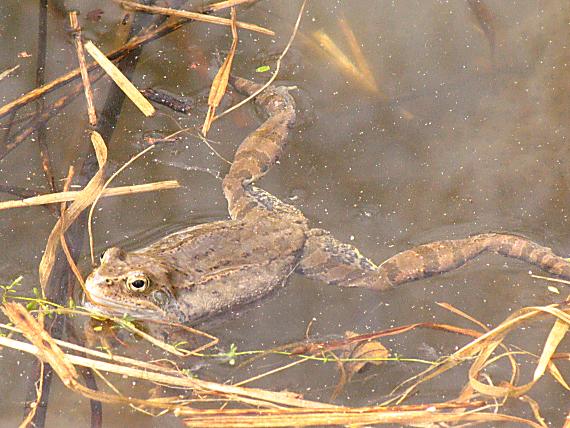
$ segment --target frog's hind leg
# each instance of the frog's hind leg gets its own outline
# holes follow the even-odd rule
[[[323,231],[314,230],[308,240],[297,272],[331,284],[382,289],[450,271],[461,266],[485,252],[493,252],[507,257],[520,259],[535,265],[548,272],[570,280],[570,261],[557,255],[549,248],[540,245],[526,238],[514,235],[491,233],[476,235],[463,239],[438,241],[418,246],[412,249],[396,254],[378,266],[363,256],[353,246],[341,243]]]
[[[223,188],[225,196],[228,202],[230,215],[233,219],[242,218],[249,212],[256,208],[264,209],[247,190],[249,185],[264,175],[268,170],[278,159],[282,153],[287,141],[288,129],[295,120],[295,102],[286,87],[270,87],[256,97],[256,103],[264,108],[269,117],[266,121],[244,139],[235,153],[234,160],[230,169],[223,181]],[[258,90],[262,86],[241,78],[233,78],[232,83],[240,92],[251,94]]]

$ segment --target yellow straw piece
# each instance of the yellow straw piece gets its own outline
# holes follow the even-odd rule
[[[147,117],[152,115],[155,113],[155,109],[150,103],[126,77],[121,72],[91,41],[87,41],[84,46],[88,52],[101,67],[126,95],[141,111]]]

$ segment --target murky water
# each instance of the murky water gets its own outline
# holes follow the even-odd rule
[[[367,255],[378,262],[415,244],[483,232],[504,230],[523,234],[555,248],[560,254],[569,254],[570,154],[568,147],[570,100],[570,5],[564,1],[485,1],[492,14],[495,41],[493,57],[488,40],[466,2],[384,1],[335,2],[312,0],[279,81],[299,87],[302,121],[293,134],[287,154],[260,184],[269,191],[301,208],[315,225],[332,231],[337,238],[355,244]],[[491,326],[523,306],[548,304],[561,298],[547,290],[547,283],[530,278],[525,264],[488,256],[457,271],[380,294],[358,290],[339,290],[294,275],[278,296],[256,305],[237,318],[213,324],[207,331],[220,337],[223,348],[258,349],[304,339],[309,324],[312,337],[339,335],[348,330],[364,333],[420,321],[435,321],[473,327],[435,304],[446,301]],[[166,148],[134,164],[114,185],[178,178],[185,187],[179,190],[110,199],[100,202],[95,227],[98,250],[115,243],[134,248],[179,227],[228,217],[219,182],[204,172],[189,171],[169,164],[226,171],[227,166],[196,138],[189,137],[176,146],[177,158]],[[196,22],[144,48],[134,81],[139,87],[154,86],[185,95],[203,94],[209,83],[200,63],[210,62],[212,52],[230,48],[229,30]],[[4,104],[35,87],[37,8],[33,4],[7,0],[0,4],[1,71],[18,64],[21,68],[0,83],[0,104]],[[0,280],[5,283],[22,274],[26,293],[37,285],[37,266],[54,219],[46,209],[34,208],[1,212],[0,235],[4,246],[0,260]],[[300,3],[267,1],[239,12],[239,19],[273,28],[279,35],[273,39],[242,31],[235,68],[243,76],[269,77],[254,71],[285,47]],[[155,118],[145,119],[127,102],[115,135],[110,158],[117,166],[135,153],[135,145],[147,132],[158,130],[164,134],[202,123],[203,110],[186,118],[163,109]],[[371,93],[355,79],[341,73],[335,62],[315,49],[311,34],[322,29],[351,57],[349,46],[337,22],[341,16],[352,26],[385,98]],[[78,155],[87,124],[82,97],[49,123],[48,142],[58,180]],[[380,403],[395,385],[421,370],[422,366],[390,362],[356,377],[337,401],[349,405]],[[328,400],[338,377],[333,365],[304,364],[258,381],[251,386],[300,391],[308,398]],[[126,30],[121,22],[125,13],[112,2],[69,2],[80,9],[84,35],[106,51],[120,45]],[[47,191],[36,144],[28,140],[0,161],[1,183]],[[20,422],[26,373],[31,357],[2,349],[0,361],[4,373],[14,373],[1,382],[3,427]],[[467,342],[465,338],[424,330],[384,341],[392,352],[402,356],[434,359]],[[48,81],[77,66],[67,31],[62,1],[50,4],[47,76]],[[210,135],[220,155],[230,160],[237,144],[257,122],[254,111],[248,108],[215,124]],[[88,401],[67,393],[55,381],[47,426],[89,424]],[[568,394],[547,376],[530,394],[540,400],[542,416],[558,427],[567,411]],[[178,426],[180,422],[171,416],[155,420],[118,406],[105,406],[105,426]],[[220,381],[237,381],[278,366],[284,361],[271,358],[246,371],[226,365],[211,365],[199,375]],[[458,384],[468,381],[464,368],[423,387],[419,401],[444,400],[458,394]],[[527,329],[517,342],[533,352],[540,352],[548,325]],[[100,22],[87,21],[88,12],[100,7],[103,12]],[[105,98],[106,84],[97,84],[96,98],[100,106]],[[508,409],[531,418],[528,406]],[[89,271],[87,256],[82,269]],[[567,375],[563,361],[559,369]]]

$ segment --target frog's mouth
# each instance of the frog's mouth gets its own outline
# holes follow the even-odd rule
[[[101,313],[105,315],[116,316],[122,317],[126,315],[138,319],[155,320],[162,319],[160,312],[155,309],[146,308],[135,304],[124,302],[118,302],[107,297],[103,296],[92,291],[88,293],[90,298],[84,297],[83,306],[90,310]]]

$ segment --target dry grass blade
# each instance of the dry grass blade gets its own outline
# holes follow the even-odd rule
[[[67,360],[65,355],[57,345],[52,338],[22,306],[16,303],[6,302],[3,307],[3,311],[8,317],[23,333],[27,339],[38,347],[38,357],[50,365],[56,370],[62,381],[67,387],[76,382],[78,374],[73,365]]]
[[[139,109],[146,116],[152,116],[156,111],[152,105],[140,92],[122,73],[90,40],[85,43],[85,48],[93,58],[125,94]]]
[[[231,28],[233,40],[228,54],[215,77],[212,83],[208,100],[208,110],[202,129],[202,134],[206,136],[214,119],[216,109],[219,105],[226,91],[231,70],[233,60],[237,46],[238,40],[238,36],[236,24],[236,14],[235,9],[233,6],[231,9],[232,24]]]
[[[20,65],[17,65],[4,71],[0,73],[0,81],[1,81],[12,73],[20,67]]]
[[[60,217],[50,234],[39,268],[40,285],[44,291],[49,279],[56,257],[58,245],[61,237],[80,214],[84,210],[90,205],[100,192],[104,182],[104,172],[107,159],[107,149],[102,138],[97,132],[93,131],[91,138],[99,164],[99,169],[86,186],[75,199],[73,203],[68,207],[64,216]]]
[[[453,313],[458,315],[464,318],[481,327],[483,331],[487,331],[490,329],[478,320],[469,315],[457,308],[447,303],[443,302],[436,302],[437,305],[448,310]]]
[[[147,6],[130,1],[118,0],[112,0],[127,8],[140,11],[177,17],[182,18],[190,19],[203,22],[228,26],[232,26],[232,20],[225,18],[217,17],[200,13],[154,6]],[[253,24],[240,22],[236,22],[237,27],[248,30],[271,36],[276,34],[272,31]],[[223,4],[217,8],[220,9],[228,6]]]
[[[560,372],[556,366],[551,360],[548,364],[547,368],[549,372],[553,377],[554,379],[560,383],[562,387],[569,391],[570,391],[570,386],[565,380]]]
[[[543,418],[540,413],[540,408],[537,402],[530,397],[528,396],[521,396],[520,400],[525,402],[528,404],[532,411],[535,418],[539,423],[542,427],[547,428],[548,426]]]
[[[84,280],[70,251],[64,233],[60,237],[60,244],[65,255],[69,266],[83,290],[85,290],[85,284]],[[73,179],[74,173],[74,167],[70,165],[63,189],[66,193],[68,191]],[[67,209],[67,206],[65,202],[62,202],[60,208],[61,213],[61,217],[65,217],[65,213]]]
[[[379,93],[382,91],[379,89],[371,69],[366,58],[363,53],[360,45],[352,29],[346,19],[342,18],[337,21],[348,43],[358,68],[366,80],[370,82],[371,86],[376,87]],[[382,96],[385,97],[384,93]]]
[[[324,31],[320,30],[313,33],[313,36],[325,52],[329,54],[330,59],[336,64],[341,71],[355,82],[361,85],[369,91],[379,96],[383,96],[374,82],[369,80],[363,74],[357,67]]]
[[[458,365],[469,358],[477,357],[469,371],[469,384],[475,391],[488,396],[498,398],[516,397],[527,393],[533,387],[535,380],[523,385],[517,386],[511,383],[504,383],[500,386],[491,385],[480,382],[477,378],[496,348],[501,345],[506,335],[512,330],[533,319],[546,314],[550,314],[568,324],[570,320],[569,309],[566,305],[563,311],[555,305],[548,306],[523,308],[510,316],[496,327],[471,342],[443,361],[440,365],[428,369],[419,375],[419,380],[405,391],[398,401],[400,402],[422,383]],[[551,371],[556,370],[554,364],[548,364]]]
[[[552,356],[556,351],[557,347],[566,335],[569,325],[560,319],[556,319],[553,327],[550,332],[541,355],[533,376],[533,380],[535,381],[542,377],[545,372],[547,367],[551,360]]]
[[[13,200],[0,202],[0,211],[5,209],[20,208],[73,201],[80,195],[82,191],[68,191],[36,196],[18,200]],[[163,181],[129,186],[123,186],[105,189],[100,197],[109,197],[134,194],[154,191],[175,189],[180,187],[179,181],[174,180],[167,180]]]

